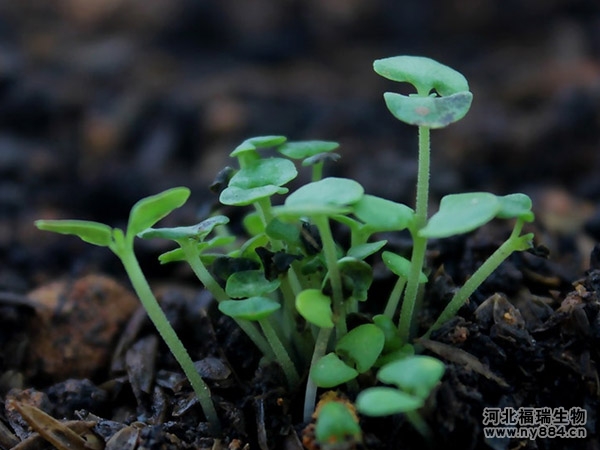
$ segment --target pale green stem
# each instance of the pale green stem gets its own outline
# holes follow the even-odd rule
[[[343,294],[340,271],[339,272],[337,253],[328,218],[324,216],[315,216],[314,221],[319,231],[323,245],[323,249],[332,290],[333,318],[336,329],[336,336],[338,340],[345,335],[347,331],[346,324],[345,311],[343,303]]]
[[[223,289],[217,282],[202,262],[195,242],[191,240],[180,240],[179,244],[184,252],[186,260],[199,280],[211,293],[217,302],[229,299],[229,297]],[[266,357],[275,361],[275,355],[265,338],[259,332],[255,325],[250,322],[233,318],[236,323],[253,342]]]
[[[286,376],[290,388],[295,388],[300,382],[300,378],[292,361],[289,355],[270,322],[268,318],[258,321],[261,327],[265,336],[277,358],[276,360],[281,366]]]
[[[419,288],[419,279],[424,263],[427,244],[427,238],[421,237],[417,233],[426,225],[428,209],[429,182],[430,170],[430,131],[429,127],[419,126],[419,156],[417,186],[415,218],[413,233],[413,248],[411,260],[411,266],[404,298],[401,310],[399,324],[399,337],[405,343],[409,341],[411,324]]]
[[[320,328],[315,344],[310,366],[311,370],[326,353],[329,340],[333,329],[331,328]],[[310,376],[309,375],[307,382],[305,394],[304,409],[304,422],[310,422],[312,414],[315,408],[317,390],[318,388]]]
[[[207,419],[216,433],[220,433],[220,424],[211,396],[210,390],[195,368],[194,364],[189,354],[176,334],[158,303],[149,286],[136,258],[132,248],[118,248],[115,252],[120,259],[143,306],[160,335],[183,370],[195,393]]]
[[[321,162],[315,163],[312,167],[312,177],[311,181],[313,182],[320,181],[322,178],[323,168],[324,164],[321,160]]]
[[[404,288],[406,284],[406,278],[399,276],[389,297],[383,314],[387,316],[391,319],[393,319],[399,303]]]
[[[455,316],[458,311],[475,291],[513,252],[525,250],[531,246],[530,242],[532,238],[531,234],[520,236],[520,233],[523,226],[523,221],[518,219],[510,236],[471,276],[459,290],[455,294],[451,300],[435,322],[424,335],[423,338],[427,339],[434,330],[438,328],[445,322]]]
[[[271,201],[269,197],[265,197],[260,199],[253,203],[253,204],[259,215],[263,223],[265,229],[272,219],[273,218]],[[275,245],[275,243],[271,242],[274,251],[280,250],[280,244]]]

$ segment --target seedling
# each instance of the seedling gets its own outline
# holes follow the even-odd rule
[[[456,71],[427,58],[403,56],[374,61],[374,71],[389,79],[414,85],[415,95],[383,94],[387,107],[398,120],[418,127],[419,162],[415,208],[368,194],[358,182],[347,178],[323,177],[324,163],[337,160],[338,143],[327,141],[288,142],[285,136],[265,136],[246,139],[230,155],[240,167],[223,169],[212,186],[222,204],[245,209],[245,236],[232,236],[227,227],[230,219],[218,213],[190,227],[152,228],[161,218],[185,202],[190,192],[185,188],[176,188],[138,202],[132,209],[126,232],[92,221],[37,221],[38,228],[78,236],[86,242],[110,248],[122,261],[134,287],[153,322],[187,375],[214,430],[220,425],[207,387],[195,370],[190,358],[162,313],[138,265],[133,248],[134,237],[170,239],[178,247],[160,256],[161,263],[186,262],[217,302],[220,311],[234,320],[268,360],[279,363],[292,391],[298,389],[304,376],[308,374],[305,392],[304,417],[307,422],[313,414],[318,388],[343,387],[357,398],[358,409],[363,414],[375,416],[402,413],[426,437],[430,431],[418,412],[443,375],[445,365],[432,357],[416,355],[413,345],[415,305],[428,280],[424,263],[428,241],[468,233],[496,218],[515,221],[511,235],[475,272],[456,293],[424,337],[453,316],[481,284],[510,254],[530,248],[533,234],[522,232],[524,225],[534,219],[529,198],[523,194],[500,196],[482,192],[447,195],[441,199],[439,211],[428,219],[430,130],[444,127],[464,117],[473,101],[466,79]],[[316,426],[317,441],[324,446],[340,443],[346,437],[360,439],[358,421],[346,404],[332,402],[321,409]],[[398,279],[386,299],[373,299],[369,291],[374,276],[368,261],[378,257]],[[408,230],[414,244],[410,258],[385,250],[387,242],[377,238],[379,232],[393,233]],[[361,312],[361,303],[382,301],[381,313],[348,331],[347,315]],[[290,193],[287,185],[298,176],[299,166],[311,168],[311,181]],[[349,230],[350,242],[345,247],[334,239],[332,222]],[[382,384],[360,391],[363,382],[374,377]],[[267,148],[277,152],[279,156],[263,156]]]
[[[220,433],[220,423],[211,396],[210,389],[196,370],[193,361],[164,314],[151,290],[134,253],[134,239],[137,234],[152,226],[175,209],[183,205],[190,195],[189,189],[182,187],[167,190],[161,193],[141,200],[135,204],[131,210],[126,231],[96,222],[76,220],[38,220],[35,225],[40,229],[70,235],[74,235],[86,242],[103,247],[108,247],[121,261],[140,300],[152,322],[182,368],[196,394],[205,415],[216,434]]]

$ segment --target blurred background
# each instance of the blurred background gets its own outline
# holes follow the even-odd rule
[[[122,226],[132,204],[140,198],[176,185],[188,185],[194,194],[180,220],[198,220],[216,199],[206,187],[228,161],[228,153],[246,137],[280,133],[292,140],[319,139],[340,141],[342,158],[328,173],[358,179],[368,192],[412,204],[416,174],[416,130],[393,119],[382,102],[383,91],[403,89],[372,72],[373,59],[404,54],[429,56],[460,71],[468,78],[475,102],[464,120],[432,134],[432,197],[465,190],[488,190],[500,194],[522,191],[531,195],[545,226],[573,234],[585,228],[589,237],[600,240],[600,220],[596,211],[600,190],[600,2],[592,0],[59,0],[51,2],[4,0],[0,2],[0,290],[24,291],[52,274],[83,271],[94,265],[104,269],[105,251],[35,230],[31,223],[38,218],[85,218]],[[74,262],[73,251],[83,258]]]

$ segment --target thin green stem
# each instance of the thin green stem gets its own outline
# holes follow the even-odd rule
[[[387,316],[391,319],[393,319],[399,303],[404,288],[406,284],[406,278],[399,276],[389,297],[383,314]]]
[[[427,238],[421,237],[417,234],[426,224],[427,220],[429,187],[430,165],[430,131],[429,127],[419,126],[419,155],[415,217],[414,221],[413,236],[413,248],[411,260],[411,267],[401,311],[399,323],[399,333],[400,339],[404,342],[408,342],[414,310],[419,288],[419,279],[424,263],[427,244]]]
[[[259,323],[267,340],[276,356],[276,360],[281,366],[286,376],[290,388],[295,388],[300,382],[300,378],[296,369],[288,353],[270,322],[268,318],[260,320]]]
[[[220,433],[220,423],[211,396],[210,389],[196,370],[193,361],[172,327],[153,294],[135,256],[132,248],[122,247],[115,252],[120,259],[142,304],[155,327],[186,375],[199,401],[205,416],[216,433]]]
[[[312,369],[325,354],[327,350],[328,343],[333,329],[331,328],[320,328],[315,344],[311,361],[310,368]],[[309,375],[307,382],[305,394],[304,409],[304,421],[309,422],[315,407],[317,390],[318,388],[310,376]]]
[[[314,182],[319,181],[322,179],[323,169],[324,164],[322,161],[314,164],[313,163],[312,170],[312,177],[311,181]]]
[[[333,320],[335,324],[337,339],[339,339],[346,334],[347,330],[345,316],[345,311],[343,303],[343,294],[341,276],[338,265],[337,251],[331,230],[328,218],[324,216],[315,216],[314,221],[319,231],[323,245],[323,251],[325,258],[332,290]]]
[[[187,263],[189,264],[193,271],[200,281],[211,293],[217,302],[229,299],[229,297],[223,289],[217,282],[202,262],[195,242],[191,240],[182,240],[178,242],[185,254]],[[275,360],[275,355],[270,346],[266,340],[252,323],[243,320],[233,319],[237,324],[253,342],[266,357]]]
[[[519,219],[516,223],[512,233],[508,239],[479,267],[456,293],[435,322],[424,335],[423,338],[429,338],[431,332],[438,328],[445,322],[455,316],[458,311],[481,284],[515,251],[523,251],[530,247],[530,242],[533,236],[530,234],[519,236],[524,222]]]

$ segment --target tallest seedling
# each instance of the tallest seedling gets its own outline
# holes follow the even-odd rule
[[[444,127],[464,117],[471,105],[472,94],[469,90],[468,83],[464,76],[458,72],[429,58],[410,56],[398,56],[374,61],[374,70],[380,75],[393,81],[409,83],[415,87],[416,93],[408,96],[390,92],[383,94],[386,104],[391,113],[398,119],[408,124],[418,126],[419,134],[419,148],[416,205],[414,222],[410,230],[413,238],[413,251],[410,271],[400,314],[399,329],[400,338],[404,343],[409,340],[410,327],[419,287],[419,278],[423,267],[428,238],[420,235],[419,231],[425,227],[427,222],[430,164],[430,130]]]

